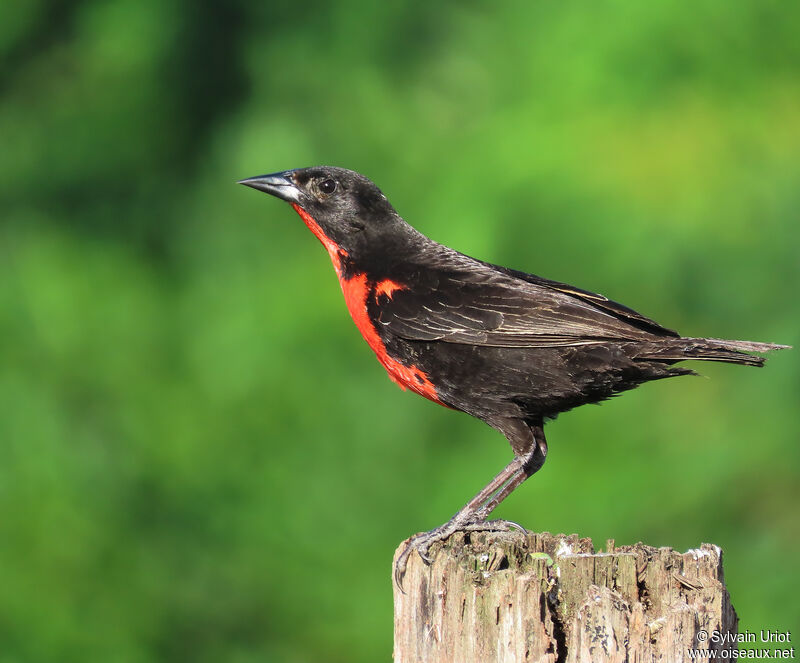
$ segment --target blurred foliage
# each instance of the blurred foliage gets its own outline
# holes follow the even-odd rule
[[[286,205],[233,183],[241,177],[324,162],[360,170],[377,182],[404,216],[426,234],[472,255],[605,293],[685,333],[800,344],[800,39],[800,6],[775,0],[683,3],[415,2],[406,3],[143,0],[9,0],[0,6],[0,581],[0,662],[170,661],[388,661],[391,645],[390,556],[403,537],[443,522],[511,457],[506,443],[486,425],[396,390],[353,330],[326,255]],[[683,378],[646,386],[600,408],[584,407],[549,425],[550,463],[498,511],[531,528],[686,548],[711,540],[726,551],[726,575],[743,628],[800,629],[797,566],[800,451],[800,362],[796,351],[773,356],[765,370],[703,365],[704,379]]]

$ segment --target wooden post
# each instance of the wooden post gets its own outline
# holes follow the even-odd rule
[[[545,533],[519,532],[459,532],[431,549],[433,563],[427,567],[415,553],[410,556],[402,590],[394,588],[394,663],[588,662],[677,662],[689,659],[688,649],[724,649],[712,636],[713,632],[736,634],[738,620],[724,584],[721,549],[708,543],[682,554],[668,548],[656,548],[644,545],[618,546],[608,540],[606,553],[596,553],[590,539]],[[399,546],[395,559],[405,546]]]

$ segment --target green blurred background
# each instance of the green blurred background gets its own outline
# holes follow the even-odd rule
[[[678,3],[606,2],[193,2],[189,0],[6,0],[0,11],[0,662],[287,661],[373,662],[391,658],[391,555],[403,537],[443,522],[511,458],[508,444],[486,425],[396,389],[352,326],[326,254],[287,205],[233,183],[244,176],[323,163],[355,168],[375,180],[406,219],[434,239],[481,258],[602,292],[686,334],[800,344],[800,4],[775,1]],[[800,363],[797,350],[773,356],[765,370],[715,365],[694,366],[711,379],[682,378],[650,385],[599,407],[584,407],[549,425],[550,458],[546,468],[497,511],[533,529],[687,549],[707,540],[724,547],[728,582],[743,628],[800,629],[797,552],[800,541]]]

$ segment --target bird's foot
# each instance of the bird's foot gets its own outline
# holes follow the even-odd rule
[[[501,531],[503,532],[515,530],[523,533],[527,531],[523,526],[513,521],[497,519],[495,520],[485,520],[471,523],[459,528],[460,530],[467,531]]]
[[[394,573],[395,581],[399,589],[403,591],[402,581],[405,574],[410,555],[415,551],[426,565],[430,565],[432,561],[429,552],[432,545],[437,542],[445,540],[458,531],[509,531],[514,530],[525,532],[525,528],[515,522],[504,520],[486,520],[486,518],[466,520],[454,518],[446,523],[430,531],[417,534],[409,539],[405,548],[397,560]]]

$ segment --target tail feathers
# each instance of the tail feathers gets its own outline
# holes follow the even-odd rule
[[[651,359],[663,361],[700,360],[724,362],[759,367],[764,365],[766,358],[745,353],[754,352],[764,353],[774,350],[791,348],[791,346],[767,343],[718,339],[690,338],[669,339],[649,344],[636,354],[638,359]]]

